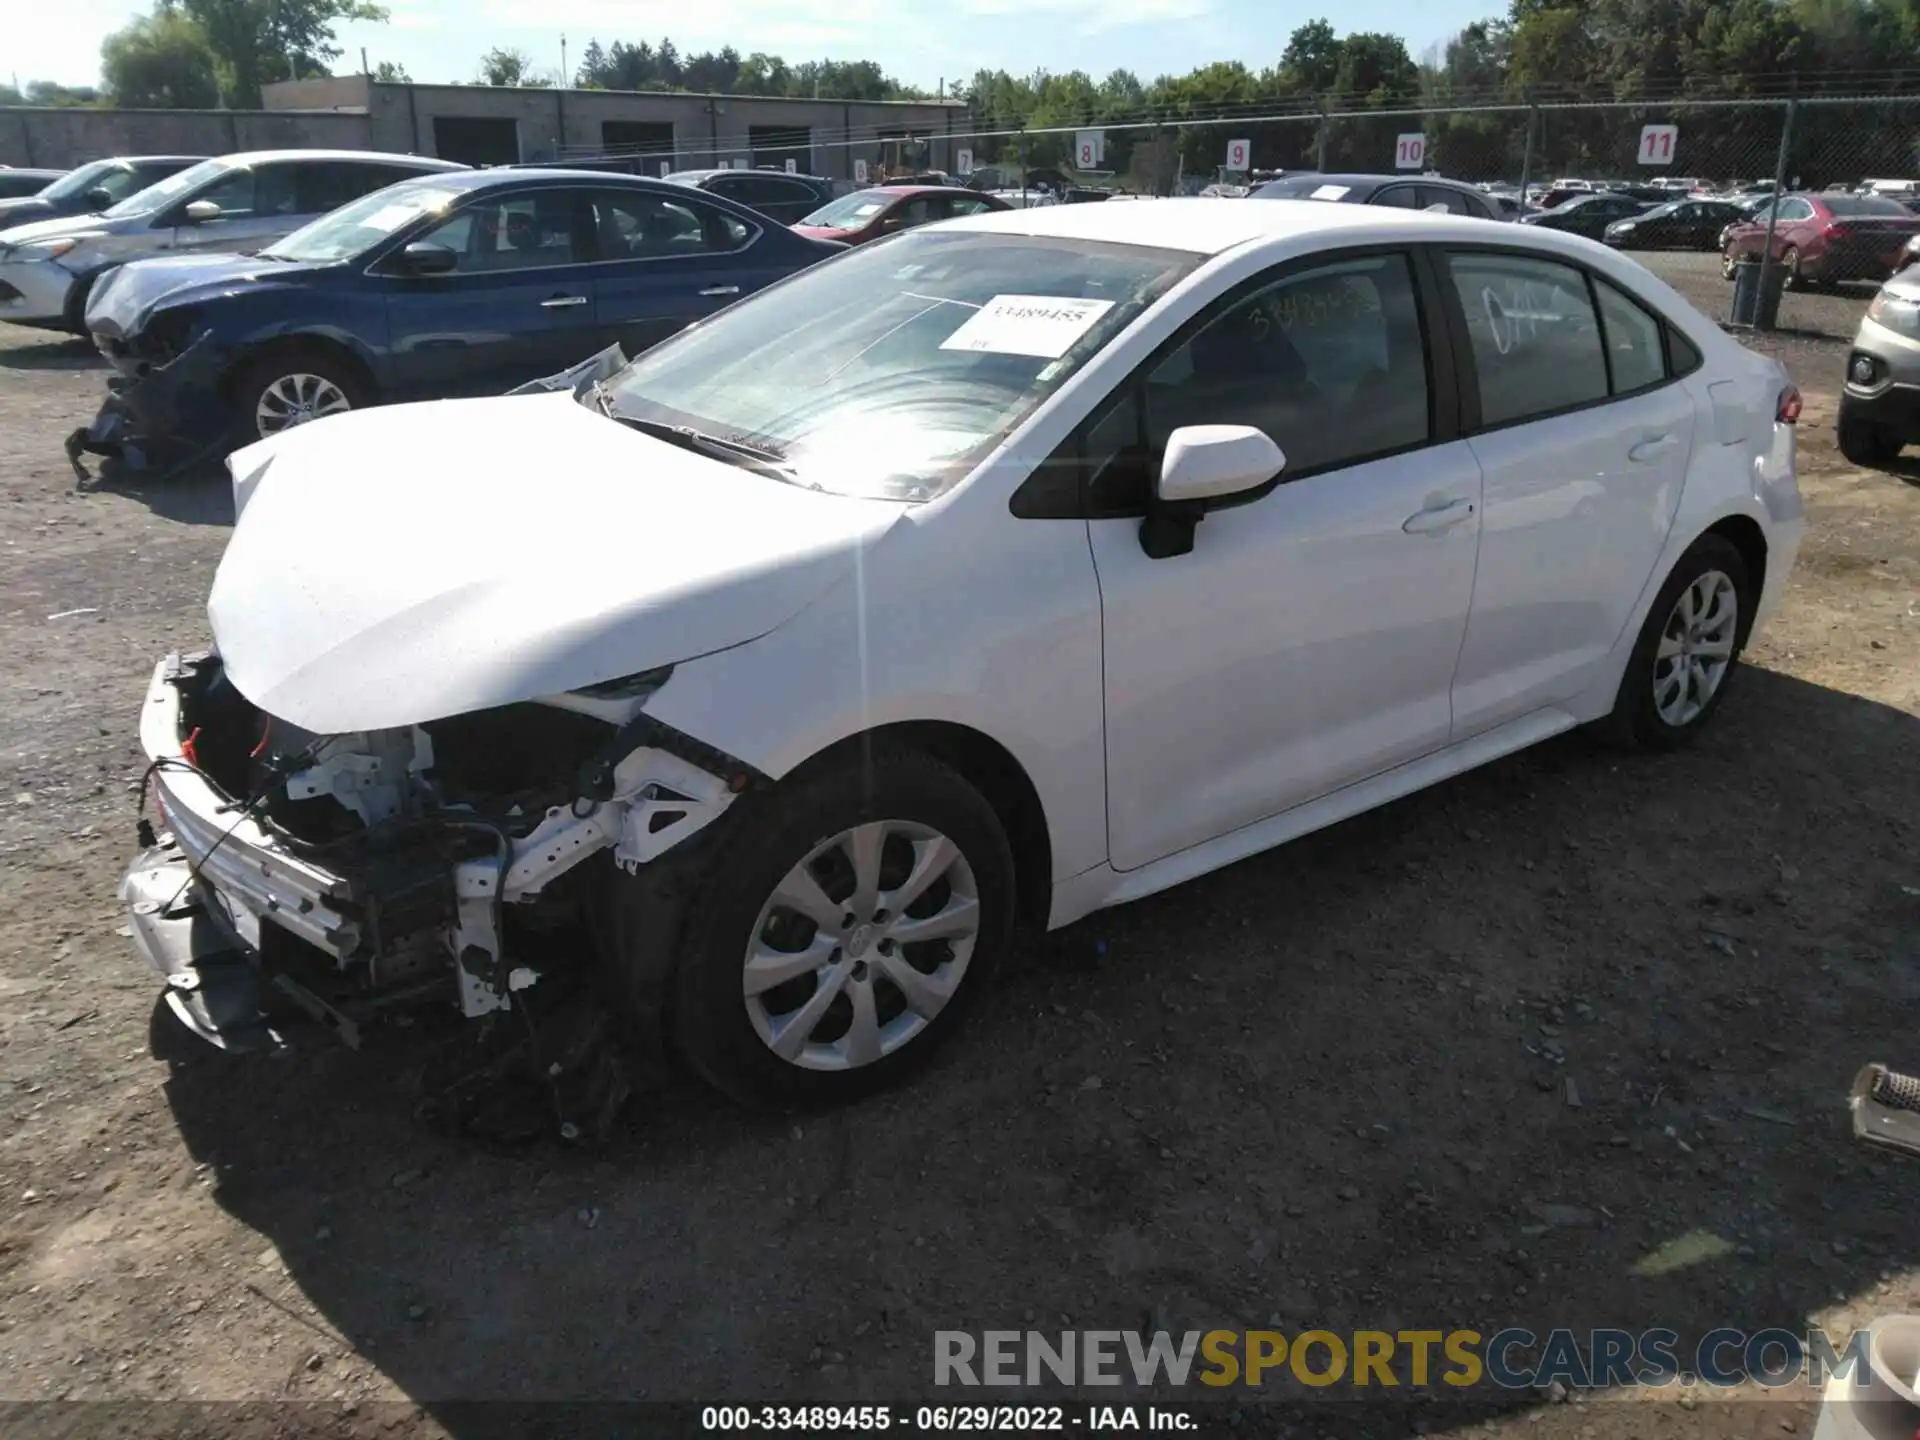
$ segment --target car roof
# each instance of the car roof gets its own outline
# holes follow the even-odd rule
[[[1213,256],[1249,243],[1324,234],[1355,244],[1373,238],[1390,241],[1406,228],[1467,227],[1465,233],[1486,237],[1491,235],[1544,249],[1554,245],[1557,232],[1514,226],[1508,222],[1381,207],[1274,198],[1257,205],[1194,197],[1141,200],[1125,206],[1063,205],[991,211],[939,223],[936,228],[992,231],[1036,237],[1127,244]]]
[[[291,160],[315,160],[414,165],[425,171],[466,171],[472,168],[459,163],[417,155],[357,150],[296,148],[232,153],[211,157],[231,165],[240,166]]]
[[[212,157],[202,154],[195,155],[175,154],[151,154],[140,153],[100,158],[105,163],[127,164],[176,163],[190,164],[198,163]]]
[[[971,193],[966,186],[931,184],[897,184],[866,187],[867,191],[902,196],[907,196],[925,193],[945,193],[957,191]]]
[[[589,179],[597,186],[612,186],[684,197],[688,187],[683,183],[623,172],[561,167],[512,167],[500,166],[445,175],[425,175],[403,183],[411,184],[426,180],[439,187],[470,191],[513,185],[553,186],[563,184],[577,184]],[[722,204],[726,197],[713,197]]]

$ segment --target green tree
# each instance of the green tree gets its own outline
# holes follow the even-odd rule
[[[341,54],[333,40],[334,26],[345,21],[385,21],[387,9],[371,0],[158,0],[157,11],[182,14],[198,26],[217,61],[224,100],[236,108],[257,108],[261,103],[261,86],[269,81],[327,75],[329,63]]]
[[[552,83],[533,71],[533,61],[525,52],[517,49],[496,47],[483,54],[480,62],[479,83],[497,87],[543,87]]]
[[[107,92],[116,105],[144,108],[211,108],[219,104],[219,85],[215,59],[200,28],[183,14],[161,10],[140,18],[106,37],[101,46],[101,73]]]
[[[376,67],[373,77],[377,82],[389,84],[408,84],[413,83],[410,75],[403,66],[391,61],[381,61]]]

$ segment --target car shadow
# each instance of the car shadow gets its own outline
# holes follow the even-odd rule
[[[38,342],[0,346],[0,369],[43,371],[80,371],[103,370],[111,368],[88,338],[47,332],[47,339]]]
[[[1023,948],[967,1035],[914,1084],[832,1113],[780,1119],[744,1114],[689,1082],[642,1100],[606,1153],[485,1148],[428,1134],[407,1114],[404,1058],[333,1049],[245,1062],[206,1052],[174,1068],[166,1092],[187,1147],[215,1173],[217,1202],[261,1236],[326,1323],[455,1435],[500,1434],[514,1411],[469,1409],[469,1401],[752,1400],[840,1404],[932,1396],[933,1331],[949,1329],[1353,1329],[1672,1328],[1686,1349],[1713,1327],[1805,1329],[1806,1317],[1920,1260],[1897,1166],[1853,1146],[1843,1112],[1849,1079],[1868,1060],[1916,1064],[1910,1020],[1920,996],[1920,902],[1911,891],[1920,800],[1920,718],[1774,672],[1743,671],[1717,726],[1683,754],[1621,756],[1568,737]],[[1538,1402],[1536,1394],[1434,1386],[1360,1404],[1312,1406],[1313,1434],[1405,1433]]]
[[[132,499],[147,506],[156,516],[184,524],[231,526],[235,519],[232,486],[220,460],[207,459],[174,471],[164,468],[132,469],[114,457],[82,457],[75,488],[86,493],[109,493]]]

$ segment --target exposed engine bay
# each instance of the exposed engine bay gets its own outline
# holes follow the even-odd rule
[[[228,680],[218,656],[209,654],[162,662],[150,691],[141,734],[151,759],[149,783],[163,828],[125,882],[141,948],[168,977],[168,1004],[188,1027],[221,1048],[250,1049],[280,1041],[255,995],[269,986],[354,1045],[366,1020],[394,1006],[445,1003],[470,1019],[509,1010],[556,970],[584,971],[595,963],[596,910],[621,869],[632,875],[709,825],[761,778],[750,768],[648,718],[642,708],[669,668],[537,702],[525,702],[398,729],[317,736],[260,712]],[[254,973],[237,976],[225,942]]]

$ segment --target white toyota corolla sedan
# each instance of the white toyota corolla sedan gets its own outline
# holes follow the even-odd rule
[[[138,944],[165,976],[173,1013],[208,1040],[238,1048],[278,1037],[270,993],[350,1031],[410,994],[480,1017],[592,983],[646,1053],[678,1052],[729,1094],[774,1106],[845,1098],[922,1061],[985,989],[1017,923],[1050,928],[1173,885],[1584,724],[1634,748],[1678,747],[1710,722],[1751,634],[1779,600],[1804,529],[1793,438],[1800,400],[1780,365],[1747,352],[1642,267],[1593,243],[1548,231],[1373,207],[1166,201],[1027,209],[925,227],[837,257],[719,313],[597,383],[544,394],[375,408],[292,429],[230,458],[239,519],[210,594],[215,651],[159,664],[142,714],[159,822],[123,884]]]

